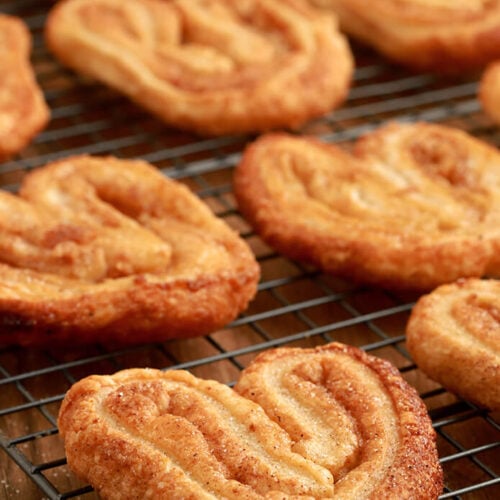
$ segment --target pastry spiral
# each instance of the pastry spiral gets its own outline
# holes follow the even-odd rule
[[[114,340],[125,343],[199,335],[222,326],[234,318],[254,295],[259,275],[258,265],[246,243],[184,186],[168,179],[146,162],[103,157],[80,156],[61,160],[34,171],[25,177],[18,196],[0,191],[0,343],[39,344],[58,341],[87,342]]]
[[[234,189],[240,209],[264,240],[289,257],[310,262],[327,272],[335,273],[359,282],[369,283],[389,288],[428,289],[464,276],[477,277],[486,274],[500,274],[500,155],[496,149],[456,129],[426,123],[408,124],[392,123],[359,139],[352,154],[310,138],[299,138],[283,134],[271,134],[261,137],[247,148],[235,172]]]
[[[63,63],[120,91],[170,125],[208,135],[228,134],[297,126],[310,119],[330,111],[344,100],[349,88],[353,62],[347,42],[337,30],[335,17],[312,9],[304,0],[250,0],[243,2],[224,0],[67,0],[59,3],[49,15],[45,37],[53,52]]]
[[[341,28],[351,35],[372,46],[380,52],[393,60],[420,70],[429,70],[455,73],[481,67],[490,61],[500,57],[500,47],[497,42],[500,35],[500,2],[496,0],[478,0],[463,2],[451,0],[372,0],[368,9],[365,0],[310,0],[310,3],[334,12],[338,15]]]
[[[388,362],[371,357],[352,347],[333,344],[316,349],[278,349],[263,354],[244,371],[235,391],[215,381],[197,379],[186,372],[131,369],[109,376],[91,376],[75,384],[66,395],[59,414],[59,428],[64,439],[68,463],[75,472],[93,485],[105,499],[119,499],[125,495],[140,498],[266,499],[331,498],[353,499],[370,498],[402,498],[425,499],[437,498],[442,489],[442,473],[437,457],[434,433],[423,402]]]
[[[407,348],[421,370],[434,380],[453,392],[482,406],[495,410],[500,410],[500,282],[495,280],[468,279],[442,286],[420,299],[414,308],[407,326]]]
[[[0,156],[0,160],[9,157],[24,148],[39,131],[44,128],[49,118],[49,112],[42,93],[36,81],[30,64],[31,36],[25,24],[16,17],[0,14]]]

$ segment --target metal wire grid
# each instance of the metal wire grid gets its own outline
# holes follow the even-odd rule
[[[450,394],[418,371],[405,350],[404,328],[415,297],[361,288],[283,258],[263,243],[239,215],[231,191],[231,173],[249,137],[229,137],[205,140],[170,129],[116,94],[100,85],[80,79],[60,66],[44,48],[42,33],[45,16],[53,1],[20,0],[0,3],[0,11],[24,17],[34,36],[33,64],[53,114],[50,126],[18,158],[0,165],[0,185],[13,191],[26,172],[58,158],[83,153],[139,157],[154,163],[167,175],[186,183],[249,242],[261,264],[262,278],[257,296],[247,311],[227,327],[206,337],[120,349],[102,345],[62,352],[53,350],[32,351],[16,348],[0,349],[0,445],[5,453],[0,453],[0,498],[93,498],[96,494],[68,470],[56,424],[58,408],[65,392],[74,381],[93,373],[110,373],[122,368],[142,366],[181,368],[231,384],[258,351],[281,345],[309,346],[336,340],[355,345],[392,361],[419,391],[429,409],[438,437],[439,452],[445,473],[446,488],[441,498],[500,498],[499,458],[500,430],[496,417]],[[419,120],[436,121],[459,127],[494,144],[500,144],[500,131],[483,116],[476,99],[475,80],[443,80],[430,75],[414,74],[390,65],[363,47],[354,47],[357,63],[354,86],[347,104],[339,110],[302,128],[301,133],[313,134],[331,142],[347,142],[388,120]]]

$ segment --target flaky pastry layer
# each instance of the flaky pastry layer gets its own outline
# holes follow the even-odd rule
[[[30,63],[31,37],[29,31],[23,22],[16,17],[0,14],[0,156],[0,160],[7,158],[24,148],[38,132],[44,128],[49,118],[49,111],[44,99],[42,92],[37,83]]]
[[[283,348],[263,353],[244,371],[234,391],[219,382],[197,379],[186,372],[143,369],[124,370],[111,376],[91,376],[75,384],[66,395],[59,414],[59,428],[64,439],[68,463],[77,474],[93,485],[104,498],[228,499],[400,498],[425,499],[437,498],[442,489],[442,473],[437,456],[434,433],[423,402],[390,363],[368,355],[355,348],[336,343],[313,349]]]
[[[406,124],[392,123],[366,135],[357,142],[352,153],[310,138],[299,138],[282,134],[271,134],[261,137],[247,148],[235,172],[234,187],[240,209],[261,236],[282,253],[296,259],[312,262],[323,270],[359,281],[389,288],[428,289],[464,276],[477,277],[487,274],[500,275],[500,155],[496,149],[456,129],[426,123]]]
[[[0,191],[0,343],[43,344],[59,341],[74,342],[116,341],[126,343],[199,335],[223,326],[235,317],[255,294],[259,273],[257,262],[246,243],[183,185],[167,178],[146,162],[103,157],[78,156],[65,159],[36,170],[25,177],[18,196]]]
[[[281,127],[293,127],[333,109],[343,101],[349,88],[353,62],[346,40],[338,31],[334,17],[311,8],[302,0],[250,0],[243,2],[224,0],[203,1],[199,0],[66,0],[59,3],[50,14],[47,22],[46,39],[53,53],[65,64],[118,90],[171,125],[203,134],[214,135],[265,130]]]
[[[371,0],[368,9],[366,0],[309,0],[311,4],[334,12],[338,15],[341,27],[347,33],[372,46],[386,56],[397,62],[422,70],[457,73],[463,71],[481,67],[487,63],[500,57],[500,48],[498,41],[500,34],[500,2],[496,0],[476,0],[464,2],[458,2],[454,0]]]
[[[407,326],[407,345],[410,353],[421,370],[434,380],[453,392],[482,406],[495,410],[500,410],[500,281],[490,280],[468,279],[440,287],[420,299],[414,308]]]

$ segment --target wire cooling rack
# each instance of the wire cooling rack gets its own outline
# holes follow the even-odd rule
[[[418,389],[428,408],[437,432],[439,452],[445,473],[445,488],[441,498],[500,499],[500,431],[498,417],[452,395],[418,371],[405,350],[404,326],[416,297],[357,287],[284,258],[265,245],[251,230],[237,211],[231,189],[232,171],[249,137],[199,138],[169,128],[107,88],[82,79],[61,67],[44,47],[42,32],[47,11],[54,2],[34,0],[0,1],[0,12],[23,16],[34,36],[33,61],[36,73],[52,111],[51,125],[15,159],[0,164],[0,186],[13,191],[26,172],[50,161],[73,154],[111,154],[123,158],[140,157],[153,163],[167,175],[184,182],[247,240],[257,256],[263,272],[257,296],[247,311],[229,326],[206,337],[118,349],[97,345],[81,350],[32,350],[0,347],[0,498],[39,499],[96,498],[92,488],[78,480],[68,469],[56,424],[58,408],[66,390],[78,379],[94,373],[110,373],[127,367],[185,368],[200,376],[230,383],[258,352],[273,346],[311,346],[334,340],[355,345],[393,362],[408,381]],[[500,130],[483,115],[476,98],[477,81],[473,79],[448,80],[425,74],[415,74],[391,65],[367,49],[354,46],[357,68],[350,98],[342,108],[307,125],[301,132],[316,135],[329,142],[345,143],[389,120],[411,121],[428,120],[459,127],[491,143],[500,145]]]

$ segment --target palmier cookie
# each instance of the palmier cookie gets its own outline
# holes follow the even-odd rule
[[[500,47],[497,41],[500,35],[500,2],[496,0],[480,0],[465,2],[434,0],[371,0],[368,8],[365,0],[309,0],[311,4],[333,11],[338,15],[341,27],[345,32],[375,48],[381,53],[395,61],[422,70],[429,70],[454,73],[483,66],[488,62],[500,57]]]
[[[330,111],[344,100],[349,88],[353,62],[346,40],[337,30],[335,17],[312,8],[303,0],[250,0],[243,2],[224,0],[203,1],[199,0],[66,0],[58,4],[48,18],[46,36],[49,45],[55,55],[65,64],[79,72],[92,76],[123,93],[170,125],[208,135],[228,134],[297,126],[310,119]]]
[[[434,380],[438,382],[451,391],[482,406],[495,410],[500,410],[500,281],[491,280],[467,279],[439,287],[429,294],[419,299],[411,314],[407,329],[407,348],[421,370]]]
[[[5,159],[23,149],[39,131],[44,128],[49,118],[49,112],[42,93],[37,83],[29,60],[31,47],[31,36],[25,24],[16,17],[0,14],[0,156],[0,160]]]
[[[500,61],[489,64],[483,73],[480,80],[478,97],[484,111],[492,120],[498,124],[500,124]]]
[[[464,276],[475,277],[488,273],[500,274],[500,155],[497,150],[459,130],[431,124],[402,124],[392,123],[359,139],[352,154],[310,138],[299,138],[281,134],[263,136],[247,148],[235,173],[234,187],[240,209],[264,240],[289,257],[310,262],[322,269],[357,281],[389,288],[426,290]]]
[[[0,191],[0,344],[44,344],[57,341],[72,342],[118,341],[124,343],[149,341],[200,335],[223,326],[237,315],[254,295],[259,274],[257,262],[246,243],[183,185],[168,179],[146,162],[103,157],[80,156],[61,160],[34,171],[25,177],[18,196]]]
[[[368,355],[354,347],[333,344],[313,349],[283,348],[263,353],[244,371],[234,391],[219,382],[198,379],[184,371],[126,370],[111,376],[91,376],[75,384],[66,395],[59,414],[59,428],[64,438],[68,464],[83,479],[90,482],[104,498],[117,499],[125,495],[137,498],[257,499],[336,498],[350,499],[383,498],[432,499],[442,491],[442,473],[437,456],[434,432],[424,404],[391,364]]]

